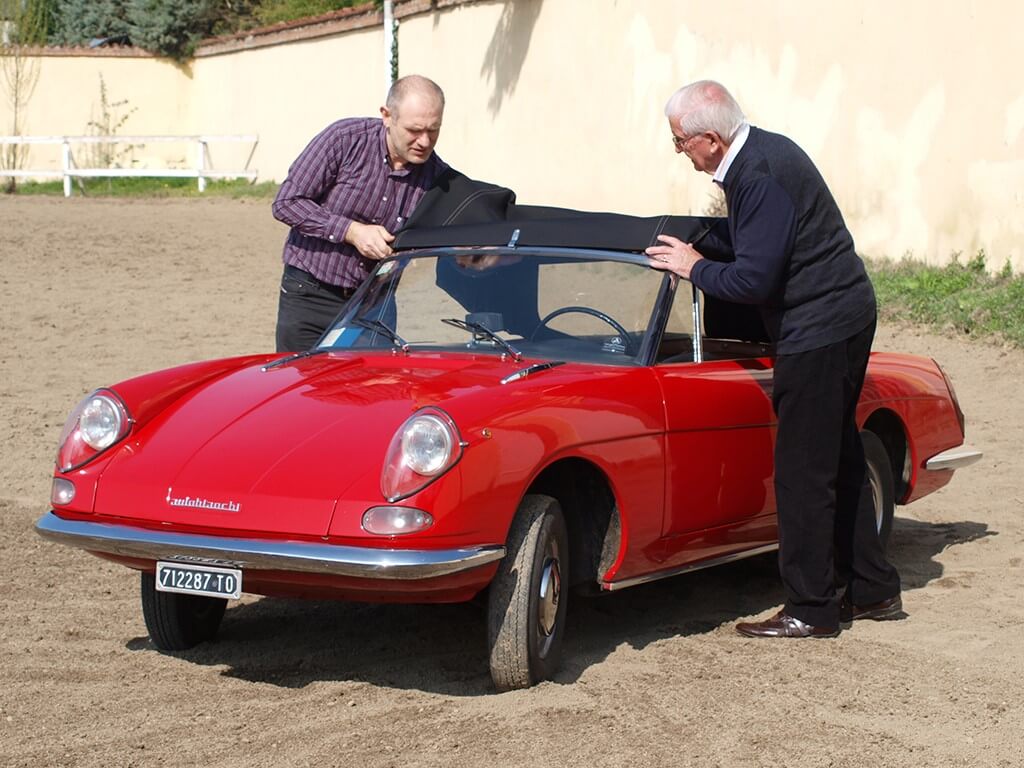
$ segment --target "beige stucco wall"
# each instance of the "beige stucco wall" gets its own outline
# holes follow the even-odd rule
[[[499,0],[457,4],[402,18],[399,30],[401,74],[419,72],[435,78],[446,90],[449,104],[438,152],[466,173],[514,187],[521,201],[639,213],[702,212],[712,200],[709,177],[699,175],[672,149],[661,107],[676,86],[706,76],[730,86],[754,124],[791,135],[815,159],[834,191],[863,253],[896,258],[908,252],[936,263],[983,248],[996,269],[1010,258],[1017,271],[1024,270],[1024,86],[1015,55],[1024,18],[1024,5],[1009,2],[963,3],[912,0],[825,4],[811,0],[780,0],[767,4],[725,0],[712,7],[686,0]],[[98,74],[102,72],[112,100],[126,99],[135,110],[120,133],[258,133],[261,139],[252,163],[264,178],[281,180],[300,148],[333,118],[376,113],[383,94],[382,31],[366,28],[321,38],[198,58],[187,69],[151,59],[40,58],[40,82],[27,116],[27,133],[80,134],[98,105]],[[211,148],[218,168],[242,162],[225,146]],[[7,106],[0,102],[0,133],[6,132]]]
[[[28,136],[93,135],[97,133],[89,122],[102,122],[101,79],[106,89],[109,116],[120,136],[190,133],[188,129],[176,127],[190,125],[190,98],[192,82],[186,70],[164,61],[147,58],[72,56],[43,56],[31,60],[37,78],[35,87],[24,113],[22,133]],[[142,163],[152,160],[156,165],[167,165],[187,151],[186,145],[152,145],[131,150],[135,160]],[[60,167],[60,146],[48,145],[31,147],[28,167],[35,169],[55,169]],[[11,132],[10,105],[2,83],[0,83],[0,135]],[[86,168],[88,150],[82,146],[73,147],[76,164]]]
[[[342,35],[196,59],[191,122],[197,131],[222,134],[259,134],[259,144],[252,164],[264,179],[284,180],[289,165],[313,136],[333,121],[346,116],[376,115],[382,102],[385,79],[382,34],[378,29],[352,31]],[[228,161],[229,146],[221,145],[220,150]],[[221,163],[221,167],[241,167],[236,163],[232,165]]]
[[[259,141],[250,163],[264,179],[283,179],[292,160],[312,137],[334,119],[348,115],[375,114],[383,100],[384,64],[380,30],[362,29],[339,35],[199,58],[184,66],[149,57],[46,55],[34,59],[39,76],[24,118],[23,135],[41,136],[88,135],[98,132],[88,124],[101,116],[100,77],[106,87],[108,101],[116,122],[126,118],[115,130],[119,136],[196,135],[258,135]],[[195,145],[152,143],[133,147],[132,158],[137,167],[191,167],[194,163]],[[216,142],[208,147],[213,168],[239,170],[246,166],[251,144]],[[53,170],[61,167],[59,146],[33,146],[27,167]],[[0,135],[10,132],[10,106],[0,99]],[[86,168],[86,146],[74,145],[76,164]]]
[[[982,247],[995,268],[1010,259],[1018,271],[1024,268],[1024,80],[1015,74],[1024,6],[1012,2],[961,3],[912,0],[825,4],[806,0],[782,0],[763,4],[729,0],[713,5],[674,0],[518,0],[457,7],[403,21],[400,33],[402,72],[427,71],[437,76],[450,98],[440,150],[447,159],[470,172],[514,187],[522,200],[642,213],[703,211],[711,201],[711,182],[673,152],[662,108],[674,88],[699,78],[715,78],[729,86],[754,124],[789,135],[807,150],[826,176],[864,253],[898,258],[906,252],[941,263],[957,250],[969,256]]]

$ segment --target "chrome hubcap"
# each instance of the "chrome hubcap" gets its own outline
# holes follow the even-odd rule
[[[557,558],[551,556],[545,561],[542,571],[539,592],[539,627],[544,637],[550,637],[555,628],[561,589],[560,569]]]
[[[876,521],[876,531],[881,532],[883,517],[883,496],[881,479],[876,469],[869,464],[868,467],[868,473],[872,495],[872,499]]]

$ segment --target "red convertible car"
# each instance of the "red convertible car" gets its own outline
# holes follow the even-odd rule
[[[39,534],[140,571],[144,621],[156,648],[179,651],[214,637],[229,601],[243,593],[372,601],[465,602],[486,590],[489,665],[498,690],[525,687],[552,676],[558,667],[570,586],[617,590],[777,548],[773,485],[772,350],[754,313],[705,298],[692,285],[648,267],[642,250],[664,232],[697,241],[713,220],[690,217],[641,218],[519,206],[486,188],[468,202],[400,233],[395,256],[381,263],[315,348],[294,354],[250,356],[184,365],[98,389],[74,408],[61,435],[49,512],[36,523]],[[873,354],[859,409],[880,536],[887,539],[895,505],[912,502],[950,482],[954,470],[980,455],[964,446],[964,419],[948,378],[932,359],[896,354]]]

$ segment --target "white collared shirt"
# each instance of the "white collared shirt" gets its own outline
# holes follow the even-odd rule
[[[749,135],[750,129],[749,123],[744,122],[736,132],[734,138],[721,162],[715,172],[712,180],[719,185],[723,183],[727,173],[736,156],[743,146]]]

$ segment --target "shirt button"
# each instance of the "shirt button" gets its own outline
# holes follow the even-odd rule
[[[388,198],[387,196],[383,196],[383,198],[382,198],[384,202],[387,202]]]
[[[328,239],[331,241],[333,241],[335,240],[335,236],[333,235],[329,235]]]

